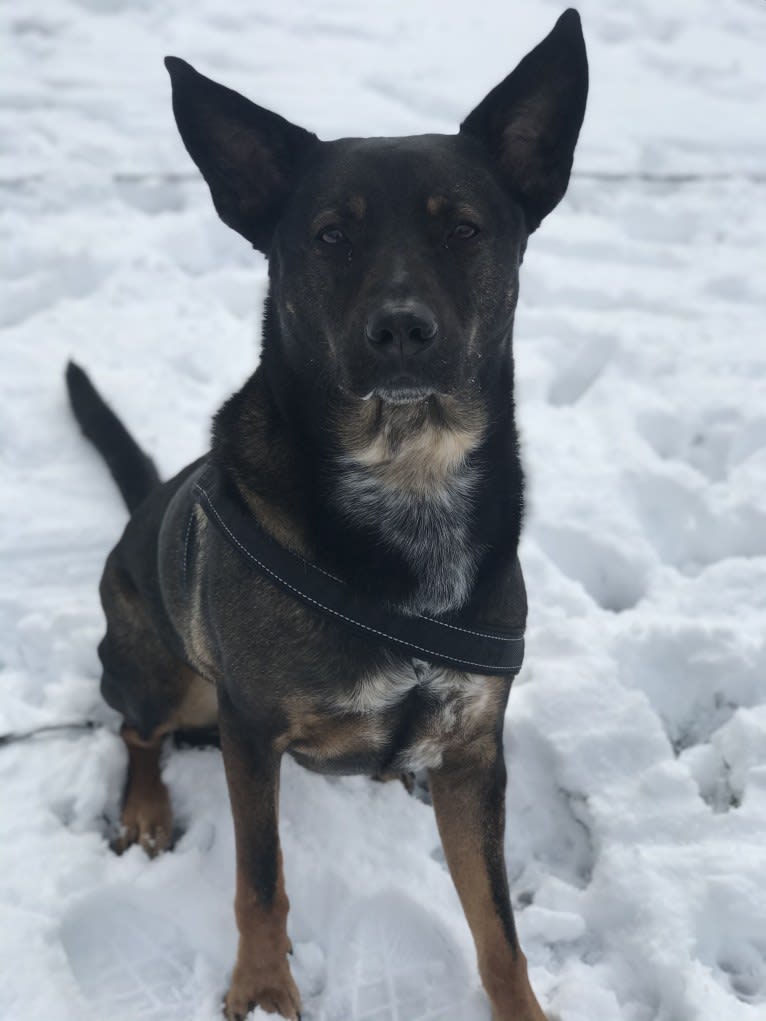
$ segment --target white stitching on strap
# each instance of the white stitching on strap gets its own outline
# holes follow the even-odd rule
[[[505,636],[491,635],[441,621],[423,614],[413,614],[411,620],[425,620],[432,624],[452,630],[490,640],[506,643],[524,641],[523,636]],[[348,584],[341,579],[297,554],[292,554],[299,558],[306,567],[319,572],[341,584]]]
[[[502,642],[518,642],[524,640],[523,636],[503,636],[491,635],[454,625],[423,615],[417,615],[418,619],[426,620],[436,625],[479,637]]]
[[[194,516],[194,506],[192,506],[191,510],[185,531],[184,542],[183,571],[184,582],[187,578],[187,568],[188,560],[189,542],[192,524]]]
[[[495,664],[485,664],[461,659],[427,649],[413,643],[378,630],[353,619],[334,609],[325,605],[297,589],[279,575],[264,564],[241,543],[228,527],[219,514],[206,490],[198,482],[195,486],[196,491],[203,495],[210,509],[223,529],[235,545],[250,559],[264,571],[301,598],[342,619],[355,626],[375,634],[385,639],[393,641],[441,659],[447,659],[459,664],[472,666],[495,672],[505,672]]]
[[[463,633],[487,639],[506,643],[523,641],[525,636],[504,636],[492,635],[440,621],[427,615],[413,614],[411,618],[425,620],[435,625]],[[306,559],[299,554],[292,551],[288,551],[307,567],[324,575],[341,584],[347,584],[343,580],[314,563]],[[213,507],[209,495],[202,488],[198,482],[194,487],[203,492]]]

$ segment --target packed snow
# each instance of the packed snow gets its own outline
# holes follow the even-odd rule
[[[522,551],[531,607],[526,664],[512,692],[505,732],[509,772],[507,860],[518,924],[535,987],[551,1018],[570,1021],[763,1021],[766,1016],[766,266],[766,6],[762,0],[625,0],[621,4],[584,0],[580,5],[593,73],[590,102],[568,198],[531,241],[524,268],[516,333],[518,405],[530,499]],[[164,770],[180,829],[175,850],[151,862],[137,846],[118,858],[107,847],[117,816],[126,760],[116,718],[99,700],[96,646],[103,626],[96,588],[103,559],[123,527],[125,512],[104,468],[76,431],[65,402],[62,368],[70,355],[82,362],[168,476],[205,449],[210,415],[255,366],[265,262],[219,222],[176,133],[161,56],[168,52],[324,136],[448,131],[552,26],[563,5],[547,0],[293,4],[253,0],[33,0],[3,6],[0,126],[1,452],[4,480],[0,548],[0,733],[88,719],[105,726],[55,733],[0,747],[0,1018],[8,1021],[214,1021],[235,953],[233,833],[220,754],[214,749],[169,750]],[[470,936],[443,859],[431,808],[396,784],[318,777],[284,762],[281,822],[296,976],[304,995],[304,1021],[489,1021]]]

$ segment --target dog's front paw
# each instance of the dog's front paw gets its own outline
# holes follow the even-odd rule
[[[509,1009],[493,1012],[493,1021],[556,1021],[555,1017],[544,1014],[537,1002],[528,1002],[520,1001]]]
[[[289,966],[285,960],[284,964],[267,972],[261,969],[251,969],[247,970],[237,967],[232,977],[231,985],[224,1002],[224,1013],[228,1021],[244,1021],[249,1012],[257,1006],[266,1012],[280,1015],[288,1021],[300,1021],[301,1000],[299,992],[290,972]]]
[[[111,845],[116,853],[121,854],[134,844],[140,845],[149,857],[154,857],[167,849],[171,844],[173,828],[172,810],[167,790],[163,784],[149,796],[128,796],[122,812],[120,832]]]

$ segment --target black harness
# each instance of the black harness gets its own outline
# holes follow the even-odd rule
[[[396,613],[360,595],[345,582],[276,542],[229,493],[218,469],[208,463],[194,485],[195,499],[210,522],[226,540],[249,564],[317,612],[328,614],[378,643],[390,646],[416,659],[424,659],[450,667],[478,674],[515,674],[521,669],[524,653],[524,632],[519,629],[507,632],[485,629],[478,631],[462,623],[459,614],[452,615],[449,622],[426,616]]]

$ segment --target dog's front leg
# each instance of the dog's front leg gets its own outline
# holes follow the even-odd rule
[[[239,934],[238,954],[225,1004],[225,1012],[230,1021],[240,1021],[256,1006],[294,1021],[300,1021],[300,997],[289,968],[287,956],[290,947],[286,925],[289,904],[285,889],[278,832],[279,771],[281,755],[273,733],[266,728],[249,725],[239,718],[224,694],[220,699],[219,722],[222,748],[234,822],[237,861],[235,911]]]
[[[503,849],[506,773],[501,740],[492,734],[445,756],[442,766],[429,772],[430,790],[446,858],[476,945],[480,975],[492,1004],[495,1021],[546,1021],[529,983],[526,960],[518,944],[510,901]]]

